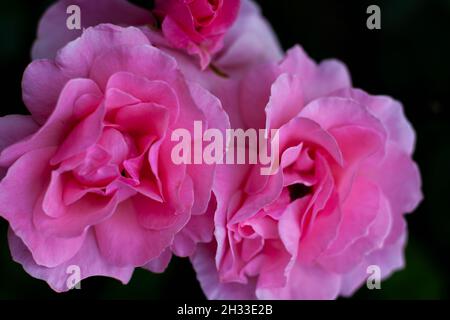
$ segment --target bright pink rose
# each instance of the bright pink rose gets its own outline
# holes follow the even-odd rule
[[[200,63],[203,70],[210,63],[211,55],[216,53],[222,48],[224,35],[236,19],[239,11],[240,0],[156,0],[154,13],[162,19],[162,30],[164,35],[171,44],[176,48],[186,50],[189,54],[196,55],[200,58]]]
[[[404,214],[413,210],[421,200],[420,174],[411,157],[415,140],[414,131],[405,117],[400,103],[386,96],[373,96],[352,87],[346,67],[333,59],[317,65],[298,47],[294,47],[280,64],[267,64],[254,68],[241,81],[239,88],[239,104],[230,111],[233,127],[279,129],[280,141],[280,170],[273,176],[262,176],[257,165],[222,165],[218,169],[213,189],[217,199],[217,209],[215,215],[215,241],[207,245],[200,245],[192,259],[199,281],[209,299],[328,299],[351,295],[367,278],[367,266],[378,265],[383,278],[404,266],[403,254],[406,238]]]
[[[204,130],[212,127],[224,131],[228,125],[228,119],[218,99],[198,85],[186,81],[174,59],[152,45],[144,33],[133,27],[125,28],[103,24],[86,30],[81,37],[71,42],[58,52],[55,60],[36,60],[27,67],[23,79],[23,99],[32,116],[7,116],[0,119],[0,167],[4,176],[0,183],[0,213],[10,224],[9,238],[12,255],[33,276],[45,280],[57,291],[66,291],[67,267],[73,265],[80,267],[82,278],[97,275],[111,276],[125,282],[129,280],[134,268],[142,266],[154,271],[163,271],[173,252],[181,256],[192,255],[197,242],[209,242],[212,238],[212,213],[215,201],[210,201],[215,167],[211,165],[175,165],[170,157],[174,142],[170,141],[173,129],[183,128],[192,133],[194,121],[202,121]]]

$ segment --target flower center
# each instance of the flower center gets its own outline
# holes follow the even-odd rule
[[[303,184],[297,183],[289,186],[288,187],[289,194],[291,202],[304,197],[310,193],[312,189],[312,187],[307,186]]]
[[[213,11],[217,11],[220,5],[220,0],[208,0],[208,2],[210,5]]]

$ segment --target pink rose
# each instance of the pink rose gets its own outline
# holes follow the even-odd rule
[[[234,127],[279,129],[280,168],[274,176],[262,176],[257,165],[221,165],[218,169],[213,189],[217,199],[217,209],[215,213],[215,242],[200,245],[192,259],[199,281],[209,299],[328,299],[351,295],[367,278],[367,266],[374,265],[379,267],[383,278],[404,266],[403,251],[406,239],[406,227],[403,214],[413,211],[422,198],[418,168],[411,158],[415,141],[414,131],[405,117],[400,103],[386,96],[373,96],[352,87],[349,75],[344,65],[334,60],[327,60],[318,65],[307,56],[300,47],[294,47],[280,64],[267,64],[255,67],[240,81],[238,106],[228,110]]]
[[[36,40],[33,46],[32,59],[49,58],[55,58],[57,51],[69,42],[80,36],[83,29],[103,23],[110,23],[123,26],[141,26],[154,45],[169,53],[178,60],[183,60],[183,66],[189,61],[190,68],[195,74],[197,79],[199,73],[197,61],[185,52],[175,49],[161,33],[150,26],[155,25],[155,20],[150,11],[136,6],[125,0],[98,0],[94,1],[82,0],[59,0],[49,7],[40,20]],[[276,36],[267,20],[262,16],[259,7],[250,0],[243,0],[240,6],[235,23],[230,28],[223,36],[223,47],[214,57],[213,63],[222,70],[234,77],[235,72],[241,72],[253,64],[258,64],[267,60],[273,61],[282,58],[282,52]],[[80,7],[81,17],[80,16],[81,30],[71,30],[65,27],[69,16],[66,11],[70,5],[76,5]]]
[[[173,56],[178,60],[186,62],[182,64],[183,70],[187,76],[206,87],[224,94],[221,97],[222,102],[231,96],[229,86],[236,86],[237,80],[253,66],[270,62],[274,63],[279,61],[283,57],[284,53],[274,32],[267,20],[262,16],[260,8],[251,0],[242,0],[238,16],[236,21],[224,36],[223,43],[223,47],[213,58],[212,62],[216,68],[224,74],[220,74],[211,68],[204,70],[199,70],[197,61],[183,52],[168,46],[167,41],[161,37],[160,33],[148,29],[147,34],[156,45],[163,50]],[[232,95],[237,97],[238,91]]]
[[[144,33],[133,27],[125,28],[104,24],[85,30],[81,37],[71,42],[58,52],[55,60],[36,60],[27,67],[23,79],[23,99],[32,116],[7,116],[0,119],[0,174],[4,176],[0,183],[0,215],[10,223],[9,241],[13,258],[24,266],[25,270],[36,278],[44,279],[57,291],[66,291],[67,267],[74,265],[80,268],[82,278],[97,275],[111,276],[127,283],[134,268],[142,266],[154,271],[162,272],[170,259],[172,251],[181,256],[192,255],[197,242],[209,242],[212,238],[212,214],[215,200],[210,200],[215,167],[211,165],[175,165],[171,159],[171,151],[174,144],[171,140],[172,131],[181,127],[192,133],[194,121],[202,121],[204,130],[212,127],[224,131],[228,125],[228,119],[218,99],[198,85],[186,81],[174,59],[152,45]]]
[[[212,62],[223,74],[219,73],[211,68],[203,70],[199,69],[197,60],[191,56],[168,45],[167,40],[162,37],[161,33],[150,29],[146,29],[146,34],[156,46],[181,62],[180,67],[187,78],[200,84],[220,99],[223,106],[227,112],[234,127],[241,127],[242,120],[239,113],[234,109],[238,108],[240,95],[242,90],[240,80],[247,71],[255,66],[268,63],[276,63],[283,58],[284,53],[274,32],[267,20],[262,16],[260,8],[251,0],[242,0],[237,20],[229,30],[224,37],[224,46],[213,58]]]
[[[239,0],[156,0],[154,13],[161,18],[163,34],[174,47],[185,50],[192,55],[197,55],[200,59],[200,63],[203,70],[210,63],[211,55],[215,54],[222,48],[224,35],[236,19],[238,14],[240,2]]]

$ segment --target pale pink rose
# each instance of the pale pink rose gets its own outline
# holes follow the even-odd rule
[[[280,170],[273,176],[262,176],[257,165],[223,165],[218,168],[213,189],[217,199],[217,209],[215,215],[215,242],[200,245],[191,259],[204,292],[211,299],[331,299],[352,294],[367,278],[367,266],[378,265],[383,279],[404,266],[403,252],[407,235],[404,214],[413,211],[422,198],[419,170],[411,157],[414,148],[415,134],[404,114],[400,103],[386,96],[373,96],[352,87],[350,77],[344,65],[334,60],[328,60],[316,65],[299,47],[294,47],[280,64],[267,64],[255,67],[240,81],[239,102],[230,116],[234,127],[280,129]]]
[[[223,47],[223,38],[236,19],[239,11],[240,0],[155,0],[154,14],[162,20],[162,31],[167,40],[176,48],[185,50],[190,54],[198,56],[200,60],[200,64],[203,70],[210,63],[212,55],[218,52]]]
[[[215,165],[175,165],[170,157],[174,143],[170,139],[174,129],[184,128],[192,132],[195,119],[203,122],[203,129],[216,128],[223,131],[230,125],[218,99],[197,84],[186,81],[174,59],[152,45],[144,33],[133,27],[124,28],[107,24],[102,24],[85,30],[81,37],[71,42],[61,49],[54,60],[36,60],[27,67],[23,79],[23,98],[31,116],[8,116],[0,118],[0,174],[5,175],[0,183],[0,215],[10,223],[9,239],[12,256],[34,277],[45,280],[57,291],[66,291],[67,269],[71,265],[79,266],[82,278],[97,275],[114,277],[125,283],[129,280],[134,268],[142,266],[156,272],[163,271],[173,253],[182,256],[192,255],[197,242],[208,242],[212,240],[214,201],[210,199]]]

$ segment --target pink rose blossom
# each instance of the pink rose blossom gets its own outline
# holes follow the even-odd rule
[[[166,39],[161,32],[150,27],[155,25],[155,19],[150,11],[136,6],[125,0],[99,0],[95,1],[83,0],[59,0],[49,7],[41,19],[32,52],[33,59],[46,58],[54,58],[58,50],[68,43],[81,35],[83,29],[103,23],[110,23],[123,26],[139,26],[146,27],[146,32],[153,44],[170,53],[178,59],[190,60],[183,56],[183,52],[178,50],[170,50],[173,46],[170,41],[170,37]],[[258,6],[252,0],[236,0],[233,13],[237,20],[226,29],[219,27],[216,31],[220,30],[221,36],[217,38],[217,51],[214,56],[207,55],[208,59],[220,68],[228,72],[240,72],[252,64],[262,62],[268,59],[272,60],[281,58],[281,50],[277,38],[270,25],[262,15]],[[71,30],[65,27],[68,16],[66,9],[71,5],[76,5],[80,7],[81,15],[81,30]],[[234,1],[227,0],[221,6],[221,12]],[[194,71],[198,73],[198,63],[195,59]]]
[[[50,7],[41,20],[32,53],[34,61],[25,72],[23,80],[23,99],[31,114],[0,117],[0,215],[10,223],[9,240],[12,256],[34,277],[45,280],[57,291],[67,291],[68,266],[79,266],[82,278],[99,275],[113,277],[127,283],[135,267],[143,267],[154,272],[163,272],[172,255],[190,256],[203,290],[209,299],[328,299],[350,295],[366,281],[368,265],[379,266],[383,279],[404,266],[403,252],[407,236],[404,214],[413,211],[422,198],[419,170],[412,159],[416,135],[404,114],[400,103],[387,96],[374,96],[353,87],[346,66],[331,59],[316,65],[298,46],[291,49],[284,58],[276,36],[256,5],[249,0],[156,0],[154,14],[160,20],[162,30],[157,29],[152,13],[122,0],[60,0]],[[223,132],[228,128],[280,129],[280,170],[274,176],[262,176],[258,165],[175,165],[171,158],[171,133],[180,127],[192,132],[195,119],[203,122],[203,129],[216,128]],[[83,31],[65,29],[67,7],[73,4],[80,6]],[[215,68],[206,69],[211,62]]]
[[[23,79],[23,98],[31,116],[12,115],[0,118],[0,173],[3,177],[0,183],[0,215],[10,223],[9,241],[12,255],[33,276],[45,280],[57,291],[66,291],[67,267],[73,265],[80,266],[82,278],[97,275],[114,277],[125,283],[129,280],[134,268],[142,266],[157,272],[163,271],[173,253],[182,256],[192,255],[197,242],[209,242],[212,238],[214,200],[210,201],[215,165],[174,165],[170,158],[173,145],[170,132],[181,127],[192,133],[194,121],[202,121],[204,129],[215,128],[223,131],[230,125],[218,99],[197,84],[186,81],[174,59],[152,45],[144,33],[133,27],[126,28],[105,24],[88,29],[77,39],[69,43],[59,51],[54,60],[36,60],[27,67]]]
[[[196,55],[200,58],[200,63],[203,70],[210,63],[212,55],[218,52],[223,47],[223,39],[227,31],[236,19],[238,14],[240,2],[239,0],[156,0],[154,14],[162,19],[162,30],[164,35],[171,44],[176,48],[186,50],[189,54]]]
[[[202,287],[209,299],[333,299],[340,295],[349,296],[367,279],[367,266],[378,265],[383,278],[404,266],[403,252],[407,235],[404,214],[413,211],[422,198],[419,170],[411,158],[415,141],[414,131],[405,117],[400,103],[386,96],[373,96],[352,87],[350,77],[345,66],[334,60],[327,60],[317,65],[298,47],[294,47],[280,64],[264,64],[252,68],[229,95],[238,97],[237,105],[226,104],[233,127],[279,129],[281,169],[274,176],[262,176],[257,165],[221,165],[218,169],[213,189],[217,199],[217,209],[215,213],[215,242],[200,245],[191,259]]]

